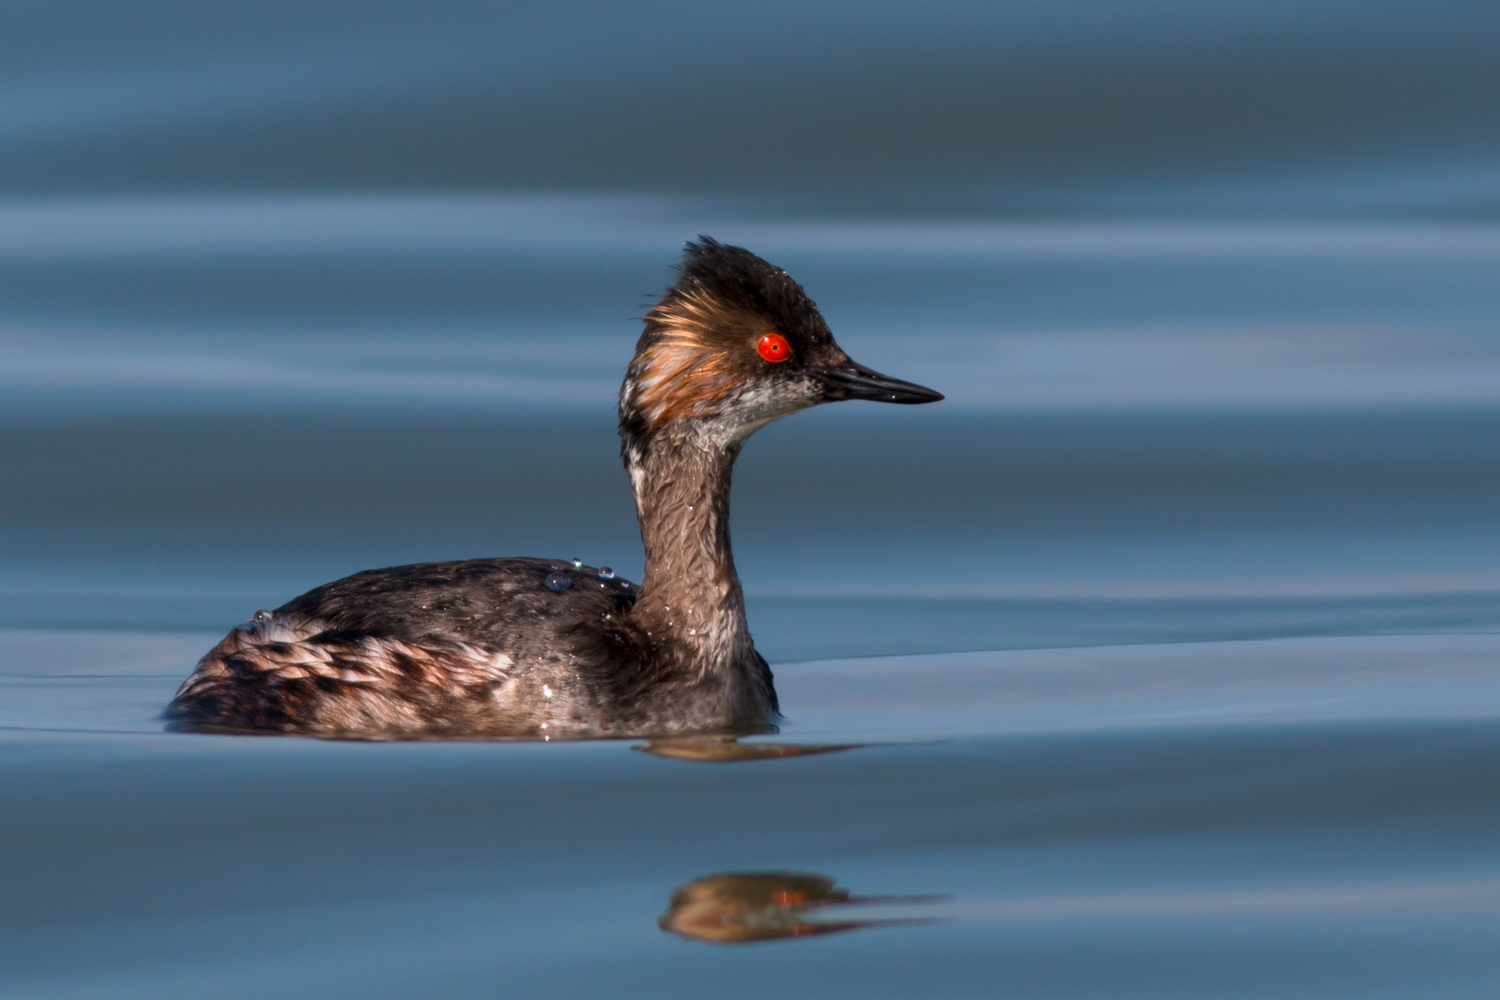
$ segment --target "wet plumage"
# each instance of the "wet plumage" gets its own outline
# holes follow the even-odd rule
[[[936,393],[857,366],[838,346],[813,302],[790,276],[747,251],[706,239],[687,246],[678,281],[649,313],[619,396],[622,455],[634,489],[647,562],[640,587],[567,560],[519,558],[432,563],[367,571],[321,586],[237,627],[201,660],[165,713],[178,727],[371,738],[580,737],[764,730],[773,724],[779,710],[770,670],[751,640],[729,542],[728,501],[733,464],[745,440],[767,422],[819,403],[855,398],[916,404],[942,398]]]

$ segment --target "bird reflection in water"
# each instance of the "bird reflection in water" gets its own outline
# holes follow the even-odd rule
[[[736,735],[695,735],[693,736],[651,738],[631,749],[669,759],[715,763],[764,760],[825,754],[861,748],[864,744],[829,745],[801,744],[742,743]]]
[[[669,907],[658,922],[662,930],[693,940],[724,944],[744,943],[830,934],[872,927],[911,926],[938,922],[930,918],[898,919],[827,919],[828,911],[846,912],[843,908],[864,905],[898,906],[940,902],[942,897],[928,896],[857,897],[836,886],[836,880],[822,875],[792,872],[721,873],[690,881],[676,889]]]

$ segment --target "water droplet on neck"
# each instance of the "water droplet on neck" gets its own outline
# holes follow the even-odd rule
[[[571,578],[567,573],[561,572],[553,572],[547,576],[544,582],[545,587],[554,592],[561,592],[570,588],[572,584]]]
[[[571,564],[575,569],[582,568],[583,564],[581,560],[576,557],[570,560]]]
[[[252,620],[259,622],[267,622],[271,620],[273,616],[271,612],[264,609],[256,610]]]
[[[601,567],[598,571],[598,576],[603,579],[613,579],[615,575],[614,571],[609,567]]]

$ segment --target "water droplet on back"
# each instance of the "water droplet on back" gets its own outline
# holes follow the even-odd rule
[[[603,579],[610,579],[614,578],[615,574],[611,568],[606,566],[607,567],[601,567],[598,571],[598,576]]]
[[[265,609],[260,609],[255,612],[253,619],[258,622],[267,622],[271,620],[273,616],[271,612]]]
[[[571,578],[567,573],[561,572],[553,572],[548,575],[544,582],[545,587],[554,592],[561,592],[570,588],[572,584]]]
[[[570,560],[571,564],[575,569],[582,568],[583,564],[581,560],[576,557]]]

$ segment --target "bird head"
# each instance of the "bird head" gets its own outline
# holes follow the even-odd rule
[[[619,418],[627,452],[669,433],[724,447],[737,447],[766,423],[822,403],[853,399],[909,404],[939,401],[944,396],[930,389],[881,374],[854,362],[838,344],[815,304],[789,274],[745,249],[702,237],[686,246],[677,281],[645,316],[645,326],[621,389]]]

